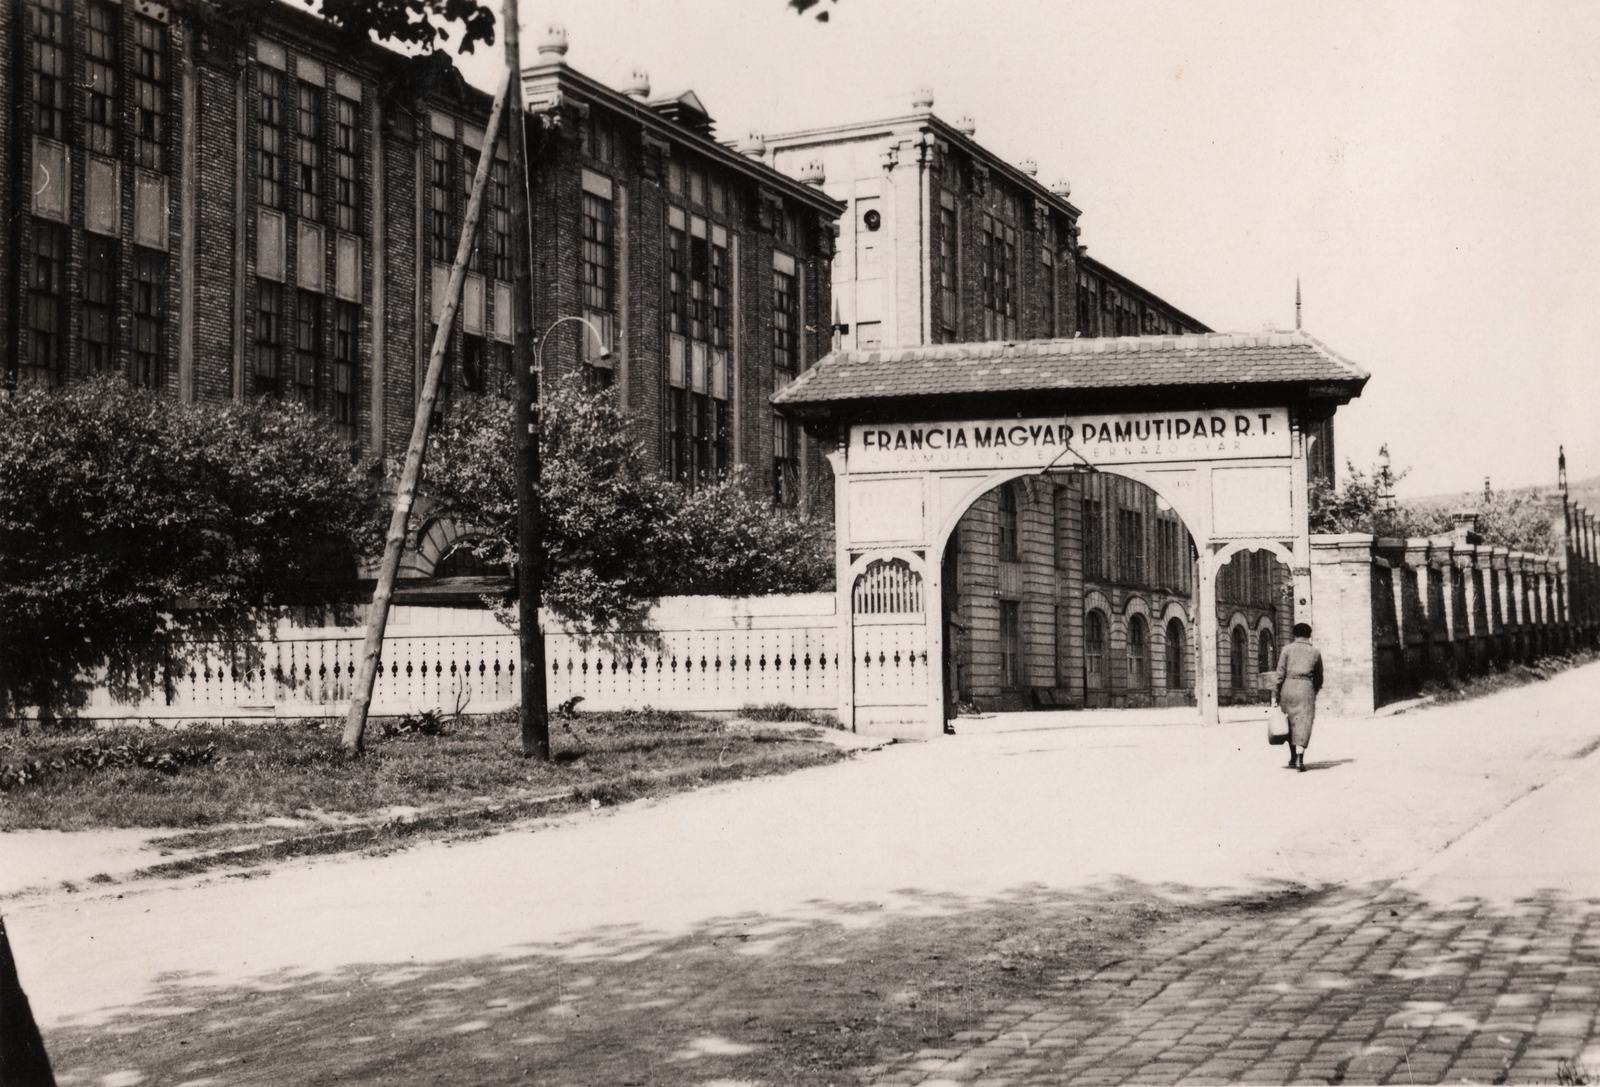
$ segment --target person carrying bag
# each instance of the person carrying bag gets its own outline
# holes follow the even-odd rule
[[[1276,675],[1275,701],[1287,719],[1291,752],[1288,767],[1305,773],[1304,752],[1309,743],[1315,716],[1316,698],[1323,684],[1323,664],[1320,652],[1310,641],[1312,629],[1308,624],[1300,623],[1293,627],[1295,641],[1284,647],[1280,655]]]

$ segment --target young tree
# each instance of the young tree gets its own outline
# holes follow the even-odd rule
[[[98,667],[115,694],[148,693],[158,667],[185,660],[185,647],[197,640],[254,640],[263,609],[286,603],[318,603],[340,598],[354,577],[356,557],[376,544],[375,495],[347,445],[324,423],[302,409],[265,403],[219,408],[184,406],[109,376],[61,389],[26,387],[0,403],[0,677],[0,713],[12,714],[32,705],[48,716],[83,705]]]
[[[1489,544],[1537,554],[1551,554],[1559,547],[1553,513],[1539,492],[1498,493],[1487,488],[1477,496],[1462,494],[1460,504],[1449,508],[1424,508],[1400,503],[1393,509],[1383,509],[1379,466],[1366,474],[1347,460],[1347,478],[1342,486],[1320,483],[1311,489],[1311,531],[1319,533],[1367,533],[1389,537],[1430,537],[1452,531],[1452,509],[1473,510],[1478,516],[1476,532]],[[1409,473],[1409,468],[1391,477],[1395,483]]]
[[[543,473],[540,494],[545,517],[545,602],[555,613],[581,629],[594,630],[635,620],[660,596],[674,594],[739,595],[816,590],[830,583],[832,570],[831,531],[754,497],[740,473],[691,494],[652,471],[613,390],[588,393],[572,383],[545,392],[541,399]],[[485,397],[460,404],[430,441],[425,486],[431,496],[480,533],[473,550],[487,562],[514,566],[517,561],[515,476],[507,469],[514,461],[513,405],[499,398]]]

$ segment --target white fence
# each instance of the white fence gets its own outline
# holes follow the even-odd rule
[[[800,708],[830,710],[837,706],[840,658],[834,598],[831,593],[735,599],[708,597],[665,598],[641,628],[586,643],[546,617],[547,702],[553,707],[579,696],[582,710],[661,709],[730,712],[749,704],[784,703]],[[348,709],[365,634],[363,627],[304,627],[282,621],[271,637],[252,647],[205,645],[186,666],[158,676],[150,695],[135,703],[117,702],[104,689],[95,692],[81,717],[105,720],[262,719],[342,716]],[[391,613],[372,701],[373,715],[396,715],[426,711],[487,713],[519,705],[518,638],[485,610],[397,606]]]

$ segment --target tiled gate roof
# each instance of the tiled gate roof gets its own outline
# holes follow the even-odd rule
[[[771,398],[778,406],[827,405],[846,401],[1054,391],[1323,383],[1342,385],[1353,396],[1371,375],[1303,331],[1248,334],[1204,334],[956,344],[895,349],[842,351],[829,355]]]

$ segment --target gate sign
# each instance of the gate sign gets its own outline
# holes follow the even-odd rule
[[[1077,464],[1125,464],[1249,458],[1283,458],[1291,455],[1291,437],[1286,407],[1148,413],[852,426],[847,461],[850,473],[928,469],[1067,466]]]

